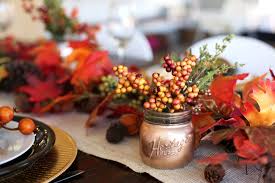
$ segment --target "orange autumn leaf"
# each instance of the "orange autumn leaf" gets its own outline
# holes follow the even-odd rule
[[[251,100],[251,98],[249,96],[251,92],[252,87],[259,82],[259,81],[264,79],[266,75],[267,74],[262,74],[264,75],[255,78],[250,81],[249,81],[245,84],[243,89],[242,92],[242,97],[244,102],[251,102],[255,103],[255,101]]]
[[[251,91],[249,97],[255,101],[257,102],[258,108],[253,104],[249,102],[245,102],[242,107],[241,111],[245,118],[249,121],[251,127],[252,126],[270,126],[274,124],[275,122],[275,81],[272,81],[268,79],[260,81],[252,87],[251,86]]]
[[[60,55],[56,42],[50,41],[46,42],[43,42],[38,46],[32,49],[31,52],[34,57],[34,61],[40,69],[44,71],[49,69],[54,68],[60,65],[61,64],[61,60]]]
[[[250,141],[248,137],[244,131],[241,130],[234,134],[233,140],[234,146],[235,146],[237,155],[243,158],[253,160],[257,159],[263,155],[267,152],[267,149],[257,144]]]
[[[237,80],[241,80],[245,79],[248,75],[246,72],[245,74],[241,74],[232,76],[219,76],[215,78],[211,84],[210,88],[212,96],[218,106],[220,106],[224,104],[228,105],[232,105],[234,101],[234,94],[236,86]]]
[[[204,133],[205,132],[211,128],[216,122],[211,115],[211,113],[201,113],[203,114],[196,115],[192,115],[192,123],[196,131],[200,132],[200,134]]]
[[[39,44],[39,46],[34,47],[31,51],[31,53],[34,55],[38,55],[36,54],[42,53],[49,50],[53,50],[58,51],[58,48],[56,42],[52,41],[48,41],[44,42],[41,42],[41,44]]]
[[[86,86],[92,81],[97,81],[103,76],[108,74],[112,72],[112,64],[110,60],[106,51],[93,51],[88,57],[75,71],[72,76],[71,83],[75,86],[79,86],[84,84]]]
[[[125,126],[127,129],[129,135],[135,135],[139,132],[141,121],[140,117],[136,114],[123,114],[120,118],[119,120],[121,124]]]
[[[212,118],[211,113],[201,113],[203,114],[196,115],[192,115],[192,123],[194,127],[195,135],[195,147],[198,147],[200,143],[200,141],[204,132],[205,132],[212,127],[212,126],[215,122],[216,121]]]
[[[88,57],[91,53],[91,52],[90,48],[84,47],[80,47],[82,48],[78,48],[74,49],[72,53],[67,57],[66,56],[65,63],[68,65],[73,64],[71,63],[76,62],[76,68],[79,68]]]

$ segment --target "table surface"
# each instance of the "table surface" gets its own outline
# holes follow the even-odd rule
[[[79,150],[76,159],[72,165],[65,173],[69,171],[80,170],[84,170],[85,173],[69,180],[66,182],[79,183],[84,183],[88,182],[99,183],[128,183],[129,181],[132,183],[159,183],[159,181],[153,177],[146,173],[137,173],[133,171],[129,168],[122,164],[113,161],[107,160],[90,155],[85,153]]]

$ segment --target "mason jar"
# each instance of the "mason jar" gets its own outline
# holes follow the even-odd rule
[[[172,113],[163,113],[157,112],[150,110],[144,110],[144,119],[140,131],[140,154],[142,159],[144,163],[154,168],[163,169],[173,169],[183,167],[190,162],[192,158],[194,149],[194,132],[191,119],[191,110],[187,110],[182,112]]]

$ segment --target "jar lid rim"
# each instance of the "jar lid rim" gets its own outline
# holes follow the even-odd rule
[[[166,113],[158,112],[150,110],[145,110],[144,113],[144,119],[149,123],[153,124],[168,125],[173,125],[186,124],[191,122],[192,115],[191,110],[186,110],[181,112],[173,113]]]

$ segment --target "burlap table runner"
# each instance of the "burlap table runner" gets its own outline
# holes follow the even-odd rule
[[[204,165],[200,165],[195,162],[195,159],[198,159],[204,156],[208,156],[220,150],[209,144],[203,144],[195,151],[194,160],[184,168],[173,170],[159,170],[151,168],[143,164],[139,155],[139,142],[137,137],[127,137],[122,143],[114,145],[107,142],[105,138],[106,129],[110,122],[105,119],[97,119],[100,121],[97,126],[91,129],[87,130],[83,127],[88,116],[89,115],[72,112],[73,113],[57,114],[49,114],[42,116],[31,115],[31,116],[48,124],[56,126],[68,132],[75,140],[79,150],[103,158],[119,162],[127,166],[137,172],[146,172],[156,178],[164,182],[173,183],[178,183],[182,182],[187,183],[201,183],[206,182],[203,175]],[[226,174],[223,182],[234,183],[238,183],[242,182],[244,183],[263,182],[259,179],[261,172],[255,167],[248,167],[248,174],[247,176],[244,167],[235,167],[231,164],[225,164]],[[0,94],[0,105],[14,105],[12,95]]]

